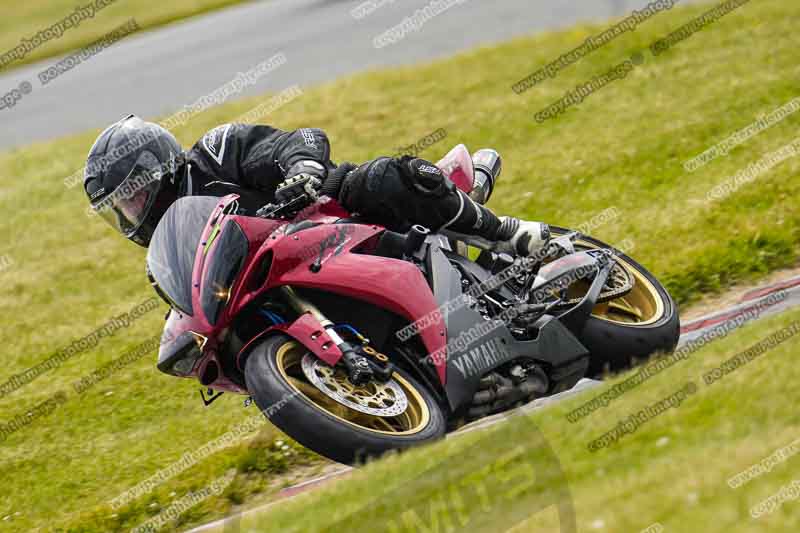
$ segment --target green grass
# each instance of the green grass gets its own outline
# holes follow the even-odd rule
[[[670,532],[724,532],[797,531],[800,527],[800,501],[788,501],[771,514],[754,521],[748,510],[797,478],[798,455],[734,490],[726,480],[798,439],[800,422],[795,406],[800,397],[797,388],[800,371],[794,358],[800,348],[800,336],[794,337],[709,386],[704,385],[703,374],[773,332],[800,320],[799,310],[749,326],[730,337],[710,345],[616,400],[613,405],[571,425],[565,414],[602,391],[593,390],[539,412],[503,422],[497,426],[373,464],[328,487],[241,520],[241,531],[317,532],[324,531],[376,532],[383,531],[427,531],[406,526],[416,517],[432,531],[469,531],[473,533],[504,531],[520,519],[515,533],[560,531],[556,507],[542,508],[544,503],[570,501],[556,496],[558,490],[568,486],[579,531],[640,531],[657,522]],[[672,394],[691,380],[698,389],[678,406],[645,423],[612,446],[591,454],[586,445],[614,427],[618,421]],[[326,529],[337,518],[348,527]],[[540,436],[557,456],[552,460]],[[439,529],[433,526],[431,517],[437,517]],[[560,463],[561,476],[552,461]]]
[[[116,2],[101,10],[92,18],[84,19],[77,28],[69,28],[61,37],[49,41],[19,60],[3,68],[0,72],[33,62],[62,54],[80,48],[93,42],[124,23],[131,18],[135,18],[141,31],[242,2],[244,0],[178,0],[167,2],[156,0],[116,0]],[[72,14],[78,6],[86,6],[91,0],[38,0],[15,4],[13,9],[6,10],[0,21],[0,54],[4,54],[20,44],[21,39],[29,39]]]
[[[780,0],[765,0],[750,3],[656,59],[651,57],[626,79],[610,85],[558,119],[537,125],[532,116],[571,88],[606,70],[703,11],[703,6],[685,6],[659,16],[524,95],[513,94],[511,85],[606,26],[583,26],[482,49],[432,64],[364,74],[315,88],[264,120],[285,128],[312,126],[325,128],[332,138],[334,159],[364,161],[409,144],[440,127],[448,130],[448,140],[422,154],[435,159],[453,142],[496,147],[505,157],[505,173],[490,204],[496,211],[573,227],[612,206],[624,215],[591,233],[612,244],[629,237],[637,246],[631,254],[664,280],[681,303],[796,262],[800,248],[799,157],[785,162],[723,201],[707,208],[701,201],[706,192],[735,172],[796,138],[799,113],[694,173],[684,173],[681,163],[799,95],[795,23],[800,7]],[[249,415],[237,398],[226,396],[207,409],[200,404],[196,384],[159,374],[149,355],[76,398],[70,384],[153,335],[162,325],[160,309],[0,401],[0,421],[5,421],[65,389],[69,402],[0,443],[0,530],[23,531],[81,525],[84,532],[133,527],[155,509],[146,497],[111,520],[112,511],[102,504],[220,434]],[[120,238],[98,220],[86,217],[82,187],[65,188],[62,180],[80,168],[97,131],[0,154],[0,206],[2,210],[0,256],[8,255],[14,263],[0,273],[5,289],[0,296],[4,319],[0,340],[6,347],[1,381],[33,365],[151,295],[143,273],[144,250]],[[780,424],[764,432],[768,420],[755,407],[769,400],[763,385],[721,398],[742,406],[742,417],[729,406],[718,424],[735,426],[744,440],[747,428],[761,429],[746,441],[760,451],[781,435]],[[253,464],[252,451],[245,444],[213,457],[157,489],[155,497],[164,504],[171,494],[202,487],[231,469]],[[220,516],[238,502],[262,498],[274,476],[250,474],[234,481],[233,496],[210,500],[184,518],[193,521]],[[250,98],[206,111],[175,133],[188,146],[208,129],[251,109],[264,99]],[[663,460],[665,472],[724,448],[693,433],[688,448]],[[637,482],[645,455],[626,463],[623,455],[604,468],[610,488]],[[669,476],[676,487],[657,497],[684,513],[686,487],[696,471],[689,467],[687,477]],[[592,465],[597,458],[565,455],[562,461],[580,474],[573,482],[599,475]],[[588,428],[574,438],[577,426],[558,424],[555,450],[590,438]],[[609,489],[588,497],[587,509],[614,509]],[[793,375],[789,366],[782,372],[763,371],[782,384]],[[608,454],[624,449],[650,431],[649,426]],[[792,420],[791,404],[775,393],[770,401],[787,405],[786,420]],[[758,363],[741,374],[759,382]],[[267,450],[276,436],[270,431],[259,442]],[[637,512],[619,502],[628,520],[638,519]],[[592,433],[609,430],[592,416]],[[643,482],[666,483],[657,476],[642,476]],[[712,412],[704,412],[697,422],[710,423]],[[620,502],[638,495],[620,491]],[[612,410],[620,415],[629,411],[621,404]]]

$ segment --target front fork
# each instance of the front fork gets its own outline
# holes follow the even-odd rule
[[[288,304],[301,316],[308,314],[316,320],[323,328],[327,336],[341,353],[350,381],[355,385],[362,385],[374,379],[385,382],[389,380],[394,370],[390,362],[383,366],[379,365],[369,359],[360,352],[366,350],[344,340],[337,332],[333,323],[311,302],[299,295],[291,287],[285,286],[281,289]]]

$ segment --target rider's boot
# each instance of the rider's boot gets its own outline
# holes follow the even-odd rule
[[[498,253],[518,254],[524,256],[533,256],[544,248],[550,240],[551,234],[549,226],[543,223],[523,220],[512,217],[500,217],[501,224],[498,235],[492,250]]]
[[[523,220],[512,217],[502,217],[498,218],[486,208],[473,202],[466,194],[459,192],[464,201],[464,207],[458,217],[443,229],[443,232],[452,238],[463,241],[470,245],[486,250],[513,255],[527,256],[533,256],[543,249],[550,240],[551,234],[549,226],[543,223]]]
[[[461,201],[457,215],[443,229],[452,236],[471,245],[484,249],[513,255],[532,256],[544,248],[550,238],[550,230],[548,225],[538,222],[526,221],[511,217],[497,217],[488,209],[481,205],[489,200],[502,169],[502,159],[496,151],[491,149],[482,149],[474,153],[472,157],[475,173],[474,189],[468,195],[458,190]]]

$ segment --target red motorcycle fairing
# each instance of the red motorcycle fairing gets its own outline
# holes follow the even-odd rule
[[[343,355],[319,321],[311,313],[306,313],[290,324],[280,324],[270,327],[250,340],[238,353],[236,359],[237,368],[243,372],[244,366],[241,360],[241,356],[247,353],[253,345],[271,335],[281,333],[291,336],[301,343],[322,360],[331,365],[335,365]]]
[[[388,310],[412,322],[437,310],[438,304],[422,272],[411,262],[356,253],[352,250],[382,232],[383,227],[354,224],[332,224],[328,223],[306,229],[282,238],[274,235],[267,239],[242,277],[242,286],[247,286],[247,281],[256,269],[260,259],[271,257],[271,267],[265,284],[240,297],[234,296],[239,305],[245,305],[264,291],[274,287],[285,286],[312,288],[354,298]],[[429,353],[444,349],[447,337],[444,323],[437,313],[434,323],[419,334]],[[435,366],[442,385],[446,383],[446,362],[443,357]],[[235,217],[249,236],[249,218]],[[308,218],[311,222],[332,222],[319,219],[325,216],[313,215]],[[314,264],[319,265],[319,271],[315,272]]]
[[[437,311],[437,302],[424,276],[416,265],[406,261],[356,253],[352,250],[385,230],[380,225],[334,224],[349,214],[333,200],[317,203],[302,211],[291,222],[287,221],[224,214],[225,208],[237,199],[235,194],[221,199],[203,232],[195,259],[192,277],[192,302],[194,317],[173,312],[164,330],[175,338],[188,330],[207,338],[204,348],[204,356],[187,377],[202,378],[211,363],[222,369],[217,357],[219,345],[232,321],[246,306],[269,289],[288,285],[322,290],[361,300],[388,310],[413,322],[429,313],[436,319],[419,334],[428,353],[445,353],[447,338],[446,326]],[[210,261],[220,240],[211,237],[233,221],[242,229],[248,242],[248,252],[240,272],[229,292],[227,303],[214,324],[204,314],[201,303],[201,292]],[[329,364],[336,364],[341,356],[340,350],[322,350],[322,344],[311,340],[311,334],[323,329],[317,320],[305,314],[292,324],[269,328],[255,338],[281,331],[293,337]],[[224,376],[220,370],[216,380],[209,384],[214,388],[233,392],[246,393],[244,389]],[[447,357],[435,359],[436,371],[443,386],[447,380]],[[310,226],[294,232],[301,223]],[[269,269],[265,281],[263,275],[265,264]],[[240,353],[252,345],[252,340]]]
[[[207,339],[203,349],[203,355],[195,364],[192,370],[184,376],[178,377],[194,378],[203,383],[203,378],[210,369],[210,365],[215,365],[215,380],[203,384],[218,390],[229,392],[245,394],[246,390],[238,384],[229,379],[222,371],[223,366],[218,358],[218,344],[214,335],[214,328],[206,329],[208,326],[204,319],[199,317],[197,311],[193,317],[172,309],[169,313],[162,337],[161,346],[162,351],[171,343],[175,342],[183,332],[191,332],[201,335]]]

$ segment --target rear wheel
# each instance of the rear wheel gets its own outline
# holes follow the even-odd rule
[[[302,345],[288,336],[276,335],[255,347],[246,362],[245,375],[248,389],[258,406],[276,426],[303,445],[326,457],[345,464],[352,464],[394,450],[400,450],[443,437],[446,426],[442,411],[431,393],[402,370],[397,370],[388,384],[372,383],[359,387],[353,386],[342,369],[329,366],[315,357]]]
[[[677,345],[680,333],[680,324],[677,306],[661,283],[641,265],[617,249],[616,264],[624,270],[623,274],[633,278],[633,288],[622,295],[597,304],[580,335],[581,342],[589,349],[591,356],[588,377],[600,377],[607,370],[617,372],[631,367],[637,361],[644,361],[657,352],[672,352]],[[615,249],[599,240],[584,236],[575,243],[576,251],[600,248]],[[564,228],[552,227],[554,235],[561,235],[571,232]]]

